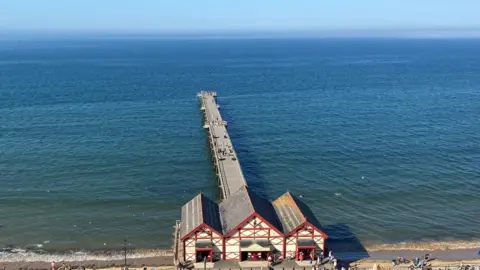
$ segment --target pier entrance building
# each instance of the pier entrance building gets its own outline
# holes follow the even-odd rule
[[[271,202],[259,196],[248,187],[243,174],[238,157],[228,134],[226,121],[222,118],[216,98],[216,92],[203,91],[197,95],[201,101],[201,110],[204,116],[204,127],[207,132],[212,159],[215,169],[222,200],[219,204],[200,194],[188,202],[182,207],[181,218],[175,225],[174,241],[174,261],[176,265],[191,265],[188,263],[211,262],[222,260],[251,261],[266,261],[270,259],[288,258],[298,260],[316,259],[325,249],[325,241],[328,237],[321,229],[321,225],[306,204],[292,194],[288,192]]]

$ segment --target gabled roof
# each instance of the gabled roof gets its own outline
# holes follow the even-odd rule
[[[276,215],[272,205],[269,201],[259,196],[248,187],[244,186],[228,197],[219,205],[223,234],[227,235],[235,228],[247,221],[248,218],[255,214],[259,216],[269,223],[274,229],[281,233],[281,225]]]
[[[181,212],[181,221],[180,236],[182,239],[197,229],[202,224],[206,225],[220,234],[222,233],[222,228],[220,219],[219,210],[218,204],[211,200],[207,197],[201,193],[195,197],[184,205]]]
[[[325,233],[321,231],[321,224],[307,205],[300,200],[289,192],[287,192],[272,202],[274,208],[283,228],[283,233],[288,234],[295,230],[300,226],[307,222],[314,226],[317,230],[321,232],[324,238],[328,237]]]

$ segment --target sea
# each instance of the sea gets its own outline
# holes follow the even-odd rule
[[[303,199],[314,212],[332,241],[361,244],[365,249],[432,247],[442,245],[453,248],[480,247],[480,39],[296,38],[229,38],[99,37],[6,39],[0,40],[0,247],[2,260],[38,259],[47,254],[64,254],[71,257],[103,258],[122,250],[125,245],[141,257],[163,252],[172,246],[173,227],[180,214],[181,206],[201,192],[215,200],[220,200],[197,94],[201,90],[217,90],[221,113],[228,122],[229,132],[249,186],[264,198],[273,199],[288,190]]]

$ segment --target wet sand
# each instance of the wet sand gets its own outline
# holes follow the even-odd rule
[[[411,262],[416,257],[420,258],[427,253],[430,254],[430,258],[428,262],[433,267],[457,266],[463,263],[465,265],[480,265],[480,256],[478,256],[478,249],[468,248],[470,249],[457,249],[451,250],[447,249],[437,250],[382,250],[360,253],[362,252],[350,252],[338,253],[336,256],[342,261],[351,265],[356,265],[360,268],[371,268],[375,264],[379,265],[382,269],[392,269],[392,260],[400,257],[404,257]],[[408,268],[412,263],[398,265],[394,268]]]
[[[370,258],[375,259],[392,259],[396,257],[401,256],[408,258],[420,257],[427,253],[431,254],[433,258],[436,258],[440,260],[447,261],[471,260],[480,259],[480,256],[478,255],[479,249],[456,249],[454,250],[400,250],[390,251],[386,250],[382,251],[377,251],[369,252]]]
[[[376,260],[391,260],[398,257],[404,257],[408,259],[412,259],[416,257],[421,257],[428,252],[432,256],[430,257],[445,261],[449,261],[470,260],[480,259],[478,255],[479,250],[470,248],[471,249],[458,249],[426,250],[391,250],[363,251],[352,251],[334,252],[334,256],[344,261],[356,261],[365,259]]]
[[[467,265],[473,265],[477,266],[480,265],[480,259],[474,260],[442,260],[434,259],[436,260],[429,261],[426,265],[431,264],[432,268],[437,268],[435,267],[442,268],[446,267],[457,268],[460,264]],[[360,268],[372,268],[375,264],[381,267],[381,269],[392,269],[392,260],[384,260],[367,259],[354,262],[349,265],[355,265]],[[403,264],[395,266],[395,269],[403,268],[408,269],[413,264],[409,263],[407,264]]]

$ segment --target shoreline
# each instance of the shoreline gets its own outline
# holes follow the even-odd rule
[[[361,250],[357,249],[347,250],[339,250],[333,249],[335,257],[343,261],[378,260],[390,260],[400,256],[408,258],[420,257],[427,253],[431,254],[433,258],[444,261],[472,260],[476,260],[480,259],[479,253],[480,248],[431,249],[408,249],[381,249]],[[49,253],[43,250],[28,251],[17,249],[4,249],[0,254],[0,263],[39,262],[51,262],[51,261],[72,263],[77,262],[102,262],[101,264],[123,261],[125,256],[124,252],[120,250],[89,251],[73,251],[61,253]],[[173,261],[173,252],[168,249],[138,249],[134,250],[127,250],[127,261],[151,263],[158,259],[158,265],[171,265]]]
[[[366,259],[391,259],[398,256],[409,257],[421,256],[426,253],[437,254],[438,258],[444,260],[461,260],[480,259],[480,242],[447,242],[425,243],[414,243],[384,244],[367,247],[358,244],[343,242],[326,244],[334,253],[337,258],[348,261]],[[123,260],[125,255],[123,249],[81,250],[68,250],[64,251],[43,249],[25,249],[10,247],[0,249],[0,263],[10,262],[61,261],[69,262],[90,261],[112,261]],[[127,249],[127,259],[136,260],[148,258],[173,258],[173,250],[161,248],[155,249],[139,249]]]
[[[404,249],[394,250],[356,251],[355,250],[334,252],[334,256],[342,263],[353,264],[360,268],[372,268],[375,263],[383,269],[392,269],[391,260],[399,257],[404,257],[411,260],[415,257],[420,257],[427,253],[434,259],[430,262],[433,267],[440,266],[457,266],[463,263],[465,265],[480,265],[480,256],[478,256],[478,248],[471,248],[467,249],[418,250],[408,250]],[[115,251],[106,251],[102,253],[96,252],[91,253],[85,252],[75,252],[68,254],[35,254],[30,251],[22,257],[10,257],[10,259],[3,257],[5,252],[0,253],[0,269],[4,270],[25,269],[49,269],[51,261],[55,261],[59,267],[63,264],[77,268],[81,265],[87,269],[120,269],[124,264],[124,254],[117,250]],[[172,251],[165,249],[160,249],[156,250],[131,250],[127,254],[127,264],[132,268],[138,268],[142,269],[144,267],[168,270],[174,270]],[[397,267],[407,269],[410,264],[405,264]],[[147,256],[152,254],[156,254],[156,256]]]
[[[367,258],[351,260],[343,260],[343,263],[354,265],[361,269],[372,268],[375,264],[381,267],[381,269],[392,269],[391,261],[399,256],[403,256],[412,259],[405,254],[407,254],[420,257],[424,254],[418,251],[408,251],[404,253],[396,251],[383,251],[379,252],[375,252],[371,257]],[[127,258],[127,265],[131,268],[141,268],[146,267],[150,269],[154,267],[165,270],[170,269],[174,270],[176,269],[173,265],[173,258],[170,256],[155,256],[157,257],[134,258]],[[121,269],[124,264],[124,259],[118,259],[114,260],[92,260],[70,261],[56,261],[57,266],[64,264],[76,269],[82,266],[88,269]],[[429,251],[433,258],[429,263],[434,267],[441,267],[450,266],[456,267],[461,264],[466,265],[480,265],[480,257],[468,259],[454,259],[454,257],[442,257],[446,254],[433,251]],[[0,260],[0,269],[4,270],[25,269],[49,269],[51,261],[29,261],[5,262]],[[474,254],[473,249],[467,250],[457,250],[456,252],[464,254]],[[407,269],[412,263],[394,267],[397,268]],[[343,254],[339,254],[340,259]],[[299,269],[303,269],[299,265]],[[311,267],[305,267],[308,269]]]
[[[387,244],[371,244],[366,246],[351,240],[335,240],[328,242],[327,246],[333,250],[334,256],[342,262],[354,264],[361,268],[370,268],[375,264],[382,266],[382,268],[391,269],[391,260],[400,257],[404,257],[410,260],[416,257],[420,257],[427,253],[431,254],[432,258],[436,258],[432,262],[432,266],[460,265],[459,263],[480,265],[480,258],[478,254],[480,246],[480,241],[458,241],[418,242]],[[124,250],[120,249],[76,250],[71,250],[27,249],[9,247],[0,249],[0,269],[4,270],[23,269],[49,269],[52,261],[56,262],[59,266],[63,263],[70,266],[83,266],[89,269],[119,269],[124,263]],[[127,264],[133,268],[154,267],[162,267],[168,269],[173,269],[173,253],[171,249],[160,248],[154,249],[138,249],[127,249]],[[409,265],[401,265],[406,267]]]

